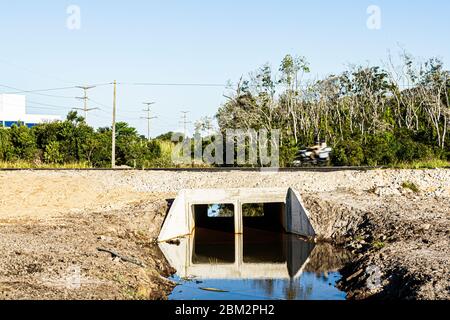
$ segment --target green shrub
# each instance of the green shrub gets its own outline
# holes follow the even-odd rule
[[[363,164],[364,160],[364,154],[363,149],[359,143],[355,141],[351,140],[347,140],[341,142],[335,146],[332,155],[332,162],[334,165],[345,166],[359,166]]]
[[[379,134],[370,136],[364,148],[365,158],[365,163],[371,166],[386,165],[395,162],[396,160],[397,143],[393,134],[389,132]]]
[[[12,155],[11,158],[19,160],[24,160],[33,161],[38,151],[35,140],[35,137],[31,129],[25,126],[21,125],[13,125],[10,129],[10,138]]]
[[[10,130],[8,129],[0,128],[0,161],[7,161],[11,159],[12,155],[13,148],[11,143],[10,134]]]
[[[435,151],[432,146],[426,143],[426,142],[420,134],[415,134],[407,129],[396,130],[396,136],[398,148],[396,154],[396,162],[412,162],[431,159],[435,158],[439,158],[438,152]]]
[[[414,192],[415,193],[419,193],[420,191],[419,187],[414,183],[410,181],[406,181],[402,183],[402,187],[405,189],[408,189]]]
[[[284,141],[282,146],[280,146],[279,151],[279,158],[280,166],[284,167],[288,167],[292,165],[292,164],[296,159],[298,154],[299,148],[296,146],[295,141],[291,140],[287,140],[285,141]]]
[[[44,159],[46,163],[54,164],[58,164],[63,163],[63,156],[60,151],[60,146],[59,142],[55,141],[52,141],[46,146],[44,154]]]

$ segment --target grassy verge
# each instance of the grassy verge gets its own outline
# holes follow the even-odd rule
[[[446,168],[450,168],[450,162],[448,161],[438,159],[434,159],[432,160],[418,161],[410,163],[401,163],[389,166],[388,165],[389,168],[400,169],[427,169]]]
[[[38,164],[21,160],[8,162],[0,161],[0,169],[89,169],[93,167],[87,163],[50,164],[42,163]],[[212,166],[201,163],[193,163],[185,165],[176,165],[173,163],[171,158],[173,147],[172,143],[163,143],[161,147],[161,156],[155,160],[149,161],[144,168],[209,168]],[[442,160],[430,160],[426,161],[420,161],[409,163],[400,163],[393,165],[386,166],[387,169],[427,169],[446,168],[450,169],[450,162]]]
[[[37,164],[30,162],[19,160],[20,161],[8,162],[0,162],[0,169],[85,169],[92,168],[86,163],[80,163],[58,164],[47,164],[43,163],[41,164]]]

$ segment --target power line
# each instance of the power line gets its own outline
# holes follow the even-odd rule
[[[87,99],[92,102],[93,102],[93,103],[98,105],[109,109],[110,108],[112,107],[105,104],[99,102],[90,98]]]
[[[116,163],[116,123],[117,95],[117,82],[118,81],[114,80],[113,99],[113,103],[112,124],[112,148],[111,165],[112,169],[115,169]]]
[[[43,103],[38,102],[30,100],[26,100],[30,103],[44,106],[49,107],[59,108],[63,108],[66,109],[71,107],[66,106],[58,105]]]
[[[229,86],[225,84],[209,83],[144,83],[146,82],[140,83],[125,83],[123,82],[118,84],[123,85],[144,86],[179,86],[200,87],[227,87]]]
[[[81,87],[79,86],[72,86],[68,87],[59,87],[53,88],[39,89],[27,90],[23,90],[11,87],[13,90],[20,90],[16,92],[9,92],[6,94],[10,94],[29,93],[45,92],[54,91],[59,91],[64,90],[77,89]],[[109,85],[112,83],[100,83],[98,84],[94,84],[90,86],[97,87]],[[7,87],[6,84],[5,87]]]
[[[35,74],[41,77],[50,78],[61,82],[68,83],[76,83],[72,81],[68,81],[52,75],[45,74],[41,72],[36,72],[36,71],[22,65],[17,64],[6,60],[2,57],[0,57],[0,62],[7,65],[17,68],[32,74]]]
[[[61,98],[74,99],[74,97],[57,95],[52,95],[40,93],[36,91],[30,90],[24,90],[14,87],[2,84],[0,84],[0,88],[1,87],[7,88],[12,90],[16,90],[18,92],[14,92],[6,93],[7,94],[12,94],[29,93],[42,96],[50,97]],[[49,91],[49,89],[46,89],[44,90]],[[61,89],[59,88],[54,88],[57,89]]]
[[[192,122],[187,120],[187,116],[190,111],[181,111],[182,115],[182,121],[179,123],[183,125],[184,129],[184,136],[186,139],[187,135],[187,125],[192,123]]]
[[[4,84],[0,84],[0,87],[6,88],[14,91],[9,92],[9,94],[31,94],[39,96],[55,98],[79,99],[84,101],[83,108],[74,108],[72,109],[84,111],[86,119],[88,111],[97,110],[105,115],[107,113],[101,108],[89,108],[88,101],[110,110],[111,106],[102,103],[94,100],[88,97],[88,91],[98,86],[108,86],[114,84],[116,90],[118,84],[122,85],[141,86],[177,86],[200,87],[224,87],[229,86],[224,84],[210,83],[176,83],[142,82],[125,82],[119,83],[115,82],[111,82],[99,83],[94,85],[78,86],[69,86],[38,89],[32,89],[26,90]],[[69,106],[58,105],[38,102],[34,101],[29,101],[33,105],[29,108],[38,109],[40,108],[37,106],[44,106],[41,109],[70,110]],[[55,91],[73,90],[74,89],[83,89],[85,94],[81,97],[57,95],[48,93]],[[147,112],[147,116],[143,117],[147,122],[147,135],[150,139],[150,132],[151,120],[158,118],[151,115],[150,105],[147,104],[148,108],[143,111]],[[184,127],[184,132],[187,136],[188,124],[193,123],[187,119],[188,111],[183,111],[183,119],[182,123]],[[140,111],[134,111],[134,112],[123,110],[122,113],[127,113],[134,114]],[[161,121],[165,122],[169,125],[167,121],[161,120]],[[174,118],[174,124],[176,121]]]
[[[11,92],[7,94],[31,93],[44,92],[54,91],[67,90],[71,89],[75,89],[77,87],[73,86],[72,87],[68,87],[50,88],[46,89],[28,90],[23,90],[16,92]],[[18,88],[17,90],[19,90]]]
[[[84,101],[84,107],[82,108],[73,108],[76,110],[80,110],[84,111],[84,117],[86,122],[87,120],[87,115],[89,111],[96,110],[100,108],[88,108],[88,106],[87,101],[89,100],[88,95],[88,90],[95,88],[95,86],[77,86],[77,88],[82,89],[83,89],[84,93],[84,96],[82,97],[78,97],[76,98]]]
[[[150,130],[151,120],[158,118],[156,117],[152,117],[151,114],[151,106],[155,104],[155,102],[144,102],[143,104],[147,106],[147,109],[144,110],[144,112],[147,112],[147,116],[142,118],[147,120],[147,139],[150,140]]]
[[[48,107],[44,107],[31,105],[27,105],[26,108],[29,109],[46,110],[50,110],[57,111],[61,110],[60,108]],[[71,109],[72,108],[68,107],[67,110]]]

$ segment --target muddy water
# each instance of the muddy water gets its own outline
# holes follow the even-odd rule
[[[243,235],[236,235],[232,233],[223,231],[197,228],[194,235],[181,239],[180,245],[161,244],[160,247],[169,262],[178,272],[171,278],[179,284],[170,295],[169,299],[176,300],[225,300],[229,299],[242,300],[284,299],[295,300],[345,300],[346,294],[336,288],[336,282],[342,277],[338,271],[343,265],[348,257],[346,253],[329,245],[318,245],[306,242],[295,236],[276,231],[272,231],[249,228],[245,228]]]

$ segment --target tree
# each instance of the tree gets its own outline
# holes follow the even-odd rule
[[[64,159],[63,156],[60,151],[60,146],[59,142],[55,141],[51,141],[46,147],[45,149],[44,158],[47,163],[58,164],[62,163]]]
[[[312,143],[317,136],[327,140],[335,150],[333,162],[340,165],[353,164],[390,164],[406,160],[411,162],[415,158],[448,158],[450,153],[449,137],[450,119],[450,72],[444,69],[442,61],[434,58],[418,64],[411,55],[403,53],[401,57],[401,65],[395,65],[391,57],[385,68],[378,66],[351,66],[339,74],[327,76],[323,79],[304,81],[301,76],[310,71],[306,59],[286,55],[281,63],[278,75],[274,75],[269,66],[265,65],[247,77],[241,77],[234,91],[227,95],[227,101],[220,107],[216,116],[221,133],[228,129],[280,129],[282,133],[280,151],[282,162],[288,164],[301,146],[305,147]],[[405,144],[412,148],[409,153],[405,148]]]
[[[12,158],[19,160],[23,160],[34,161],[37,153],[37,148],[34,135],[32,131],[26,126],[18,124],[20,125],[13,125],[10,130],[10,144],[12,151]]]

